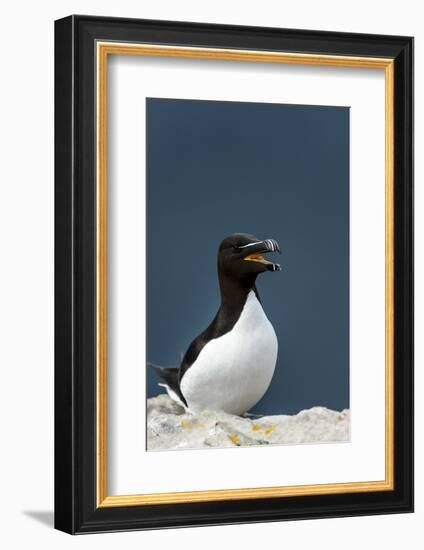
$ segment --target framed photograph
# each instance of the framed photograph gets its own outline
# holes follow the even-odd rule
[[[413,510],[413,259],[412,242],[413,136],[413,38],[403,37],[76,16],[70,16],[55,23],[55,297],[55,526],[62,531],[79,533],[404,512]]]

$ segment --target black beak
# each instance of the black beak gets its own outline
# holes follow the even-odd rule
[[[239,247],[240,252],[242,252],[245,260],[257,261],[264,264],[268,270],[273,271],[281,271],[281,267],[279,264],[270,262],[260,256],[262,253],[273,252],[277,252],[281,254],[281,249],[278,242],[273,239],[267,239],[255,242]]]
[[[277,252],[281,254],[281,249],[278,242],[273,239],[266,239],[266,240],[249,243],[249,244],[239,247],[240,252],[245,252],[246,256],[253,254],[271,252]]]
[[[281,254],[281,249],[278,242],[276,240],[272,239],[268,239],[262,242],[267,243],[268,249],[267,247],[267,251],[272,252],[276,251],[277,252],[280,254]]]

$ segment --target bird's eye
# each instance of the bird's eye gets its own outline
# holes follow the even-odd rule
[[[240,247],[234,245],[233,247],[233,251],[238,252],[240,251]]]

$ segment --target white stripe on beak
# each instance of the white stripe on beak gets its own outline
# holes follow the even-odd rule
[[[241,246],[239,246],[236,248],[242,249],[252,246],[254,246],[258,244],[263,241],[259,241],[257,242],[249,243],[249,244]]]

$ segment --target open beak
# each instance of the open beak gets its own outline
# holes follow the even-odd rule
[[[246,261],[250,261],[260,263],[265,265],[268,270],[273,271],[281,271],[281,267],[278,263],[273,263],[263,256],[264,253],[271,252],[277,252],[281,254],[281,250],[279,245],[277,241],[273,239],[266,239],[266,240],[250,243],[239,248],[247,253],[246,254],[243,259]]]

